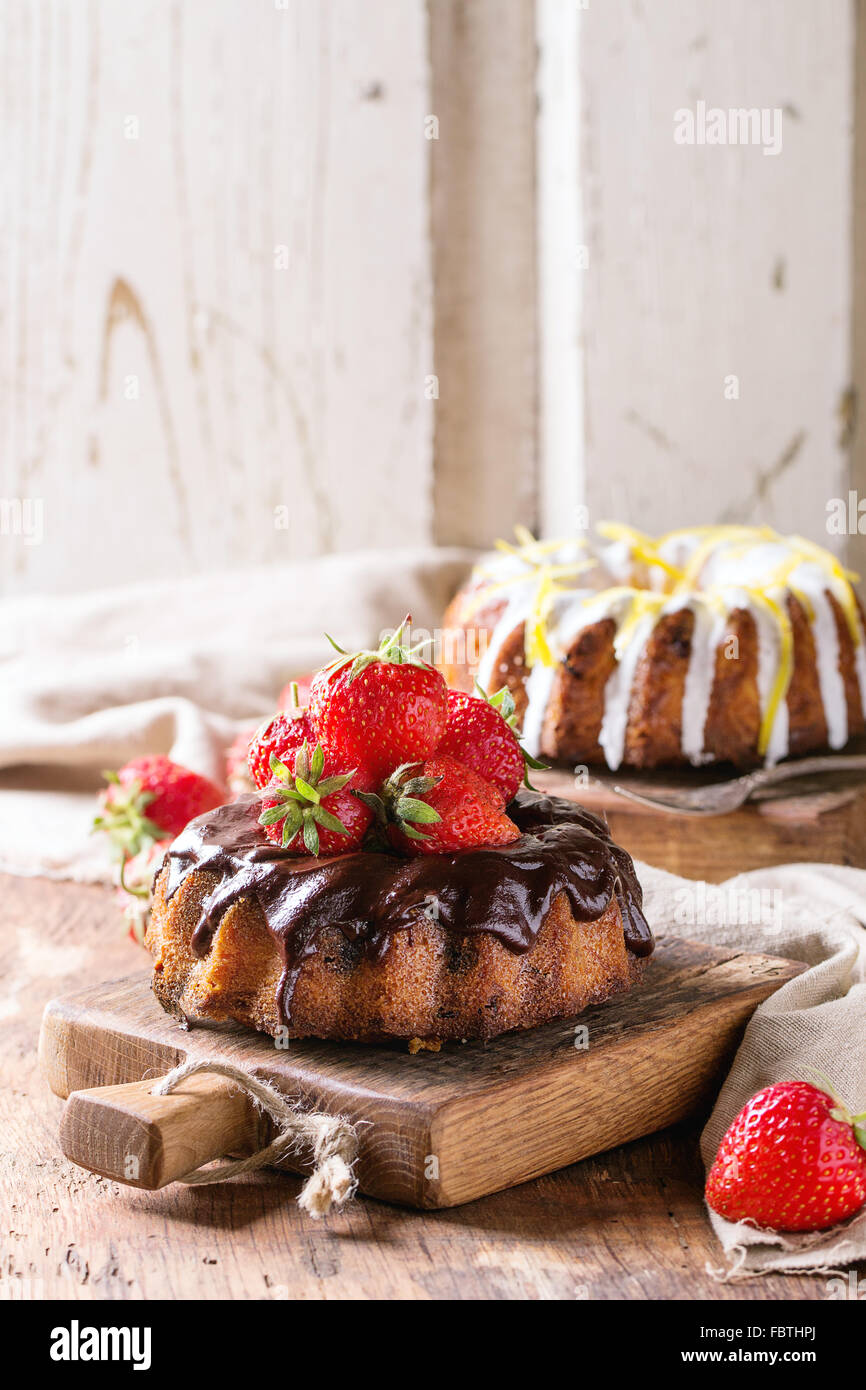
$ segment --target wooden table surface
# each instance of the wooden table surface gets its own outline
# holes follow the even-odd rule
[[[42,1082],[35,1059],[42,1007],[52,995],[141,967],[142,953],[126,939],[111,893],[98,887],[0,876],[0,952],[5,980],[0,999],[0,1212],[0,1281],[25,1280],[24,1294],[37,1298],[450,1299],[546,1298],[561,1299],[821,1299],[827,1296],[826,1279],[777,1277],[731,1286],[717,1283],[704,1270],[721,1262],[702,1204],[702,1173],[697,1150],[698,1124],[677,1127],[503,1193],[457,1208],[423,1214],[361,1197],[347,1212],[327,1222],[313,1222],[295,1206],[300,1179],[266,1172],[209,1188],[174,1186],[152,1194],[119,1186],[68,1163],[57,1146],[60,1103]]]

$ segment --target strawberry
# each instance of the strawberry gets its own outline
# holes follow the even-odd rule
[[[516,722],[514,699],[507,687],[503,687],[491,697],[476,683],[480,694],[476,696],[449,689],[446,729],[436,751],[454,758],[472,768],[501,790],[506,803],[512,801],[522,781],[529,788],[528,768],[541,769],[546,766],[532,757],[521,747],[515,730]]]
[[[438,754],[419,763],[406,764],[397,769],[378,794],[358,793],[376,815],[393,847],[411,855],[449,853],[477,846],[509,843],[519,836],[519,828],[506,816],[501,792],[472,769],[447,756]]]
[[[855,1116],[834,1096],[802,1080],[771,1085],[751,1098],[725,1134],[706,1183],[706,1201],[713,1210],[730,1221],[749,1220],[762,1227],[783,1231],[813,1231],[826,1229],[852,1215],[866,1203],[866,1114]]]
[[[255,787],[262,790],[272,780],[271,757],[275,757],[280,761],[291,763],[297,751],[306,743],[314,744],[316,740],[307,712],[298,708],[280,711],[258,729],[251,740],[247,755],[249,771]]]
[[[286,683],[281,690],[277,702],[277,709],[291,709],[299,705],[306,706],[309,701],[310,688],[314,675],[310,673],[299,676]]]
[[[347,654],[329,638],[342,655],[315,675],[310,694],[309,712],[317,737],[347,766],[365,767],[380,780],[405,761],[420,760],[432,754],[445,731],[447,712],[447,688],[441,674],[417,655],[417,649],[402,646],[399,639],[409,617],[393,635],[385,639],[377,650]]]
[[[159,754],[133,760],[117,771],[104,773],[109,785],[100,797],[101,813],[93,821],[93,830],[106,831],[123,860],[137,855],[141,850],[166,837],[173,838],[193,819],[225,802],[225,791],[210,780]]]
[[[262,792],[263,810],[258,821],[273,842],[300,855],[338,854],[358,850],[373,819],[373,811],[350,789],[350,785],[369,789],[372,784],[368,776],[354,770],[347,773],[337,770],[342,766],[318,744],[311,754],[309,744],[305,743],[293,756],[293,772],[273,754],[271,758],[272,783]]]
[[[129,938],[138,945],[143,945],[150,918],[153,879],[172,840],[167,838],[145,846],[139,853],[122,864],[120,872],[120,885],[116,891],[116,896],[127,925]]]

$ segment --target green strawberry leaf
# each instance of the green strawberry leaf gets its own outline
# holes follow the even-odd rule
[[[425,638],[413,646],[406,646],[402,639],[404,630],[411,621],[411,614],[407,614],[401,624],[394,632],[385,634],[376,649],[363,649],[354,653],[347,653],[330,634],[325,633],[327,640],[338,654],[338,658],[334,660],[324,669],[333,674],[351,663],[348,678],[349,684],[369,666],[374,663],[409,664],[434,669],[418,654],[422,648],[429,645],[432,639]]]
[[[431,824],[441,822],[441,815],[426,802],[402,795],[396,802],[395,813],[399,821],[410,821],[425,824]]]
[[[312,816],[305,816],[303,820],[303,838],[305,846],[311,855],[318,857],[320,851],[320,843],[318,831],[316,824]]]
[[[503,686],[494,695],[489,695],[476,679],[474,683],[480,697],[497,710],[508,725],[513,729],[515,724],[515,704],[512,692],[507,686]]]
[[[291,780],[291,773],[288,767],[272,752],[269,759],[269,765],[271,772],[275,774],[281,780]]]
[[[119,880],[121,888],[129,894],[133,896],[147,900],[150,898],[150,893],[147,887],[131,887],[125,880],[125,872],[128,861],[122,858],[120,865]]]
[[[369,807],[373,812],[377,820],[383,824],[387,823],[387,818],[385,802],[379,795],[356,789],[352,789],[351,793]]]
[[[409,838],[418,841],[426,841],[431,837],[413,828],[410,824],[407,823],[400,826],[401,832]]]
[[[299,813],[296,817],[291,817],[287,818],[283,828],[282,843],[282,848],[288,848],[295,839],[301,828],[301,817]]]
[[[529,770],[548,770],[548,765],[530,755],[520,742],[516,714],[516,707],[512,693],[507,686],[503,686],[492,696],[488,694],[476,679],[474,683],[480,697],[497,710],[517,739],[524,762],[524,784],[529,790],[537,791],[529,779]]]
[[[350,833],[346,826],[336,816],[329,812],[319,805],[312,808],[309,814],[314,819],[316,823],[324,828],[343,835],[349,835]]]
[[[352,773],[333,776],[316,783],[316,789],[322,799],[340,790],[344,787],[351,781],[355,774],[355,769]]]
[[[413,777],[403,784],[401,788],[401,795],[412,796],[422,795],[428,792],[441,781],[441,777]]]
[[[301,775],[296,772],[295,777],[295,786],[302,794],[307,801],[318,804],[321,798],[316,788]]]
[[[145,809],[155,798],[155,792],[142,790],[141,782],[137,779],[125,786],[121,785],[117,774],[106,775],[107,779],[114,787],[119,788],[110,799],[103,803],[99,814],[94,817],[91,826],[91,832],[105,832],[109,838],[114,855],[122,862],[126,857],[132,857],[165,837],[165,830],[144,814]]]

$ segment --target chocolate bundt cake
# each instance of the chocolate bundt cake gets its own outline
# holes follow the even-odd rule
[[[249,796],[194,820],[171,846],[157,878],[147,942],[154,958],[153,990],[163,1007],[189,1021],[239,1022],[274,1035],[377,1041],[406,1038],[414,1049],[450,1039],[485,1038],[576,1013],[637,983],[653,950],[653,938],[641,911],[641,893],[629,855],[613,843],[603,823],[572,802],[521,791],[508,809],[521,834],[511,843],[414,858],[368,850],[318,859],[294,857],[268,839],[258,821],[262,801]]]
[[[440,667],[449,685],[469,691],[476,681],[489,693],[506,684],[514,696],[525,748],[534,756],[576,764],[642,768],[728,761],[744,767],[822,748],[839,749],[863,730],[866,707],[866,653],[863,612],[849,574],[828,551],[797,536],[784,538],[766,527],[725,526],[676,531],[654,540],[626,526],[602,524],[598,541],[540,542],[519,530],[517,546],[505,545],[481,562],[445,614]]]

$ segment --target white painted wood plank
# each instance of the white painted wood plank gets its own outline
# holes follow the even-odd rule
[[[580,90],[578,81],[581,17],[579,8],[556,0],[537,0],[538,73],[537,198],[539,265],[539,431],[540,441],[539,516],[542,531],[550,536],[583,529],[580,509],[587,495],[583,362],[581,327],[583,319],[583,281],[587,271],[589,249],[583,241]]]
[[[645,5],[608,0],[581,10],[579,43],[571,46],[582,120],[581,195],[589,264],[584,273],[581,336],[586,386],[585,498],[593,519],[614,515],[652,531],[707,520],[763,521],[825,540],[826,501],[847,487],[848,461],[842,420],[850,379],[851,256],[850,252],[853,20],[848,0],[816,6],[809,0],[736,0],[722,8],[691,0]],[[782,109],[782,150],[775,157],[754,146],[687,146],[674,143],[674,112],[701,102],[723,107]],[[556,370],[550,345],[573,331],[574,294],[548,292],[542,306],[547,371]],[[571,448],[555,412],[549,413],[545,466],[561,470]],[[548,182],[542,216],[551,226],[573,206],[573,190]],[[725,399],[725,379],[733,374],[739,380],[739,399]],[[547,111],[547,139],[557,141],[556,112]],[[573,348],[562,360],[569,381],[574,375]],[[569,489],[561,482],[546,488],[554,497]],[[541,255],[556,254],[555,242],[547,240]],[[561,108],[570,120],[571,98]]]
[[[536,509],[537,406],[535,152],[535,33],[533,0],[430,0],[430,38],[432,73],[432,114],[438,120],[438,139],[430,140],[435,314],[435,369],[439,393],[435,402],[435,537],[439,542],[482,546],[510,531],[516,519],[533,523]]]
[[[3,73],[0,142],[3,280],[0,284],[0,404],[3,420],[0,495],[44,500],[44,544],[0,535],[0,581],[5,591],[92,587],[113,576],[131,579],[303,556],[325,550],[425,542],[432,532],[432,424],[422,390],[432,360],[427,145],[422,126],[430,102],[424,1],[295,0],[241,5],[235,0],[132,0],[119,4],[12,0],[0,17]]]

